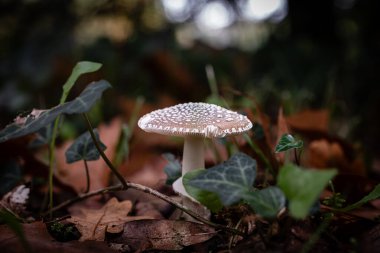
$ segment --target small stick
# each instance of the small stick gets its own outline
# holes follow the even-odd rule
[[[88,165],[86,160],[82,160],[84,161],[85,170],[86,174],[86,183],[87,181],[86,190],[85,189],[84,193],[88,193],[90,188],[90,178]]]
[[[112,171],[116,176],[120,182],[121,182],[124,187],[124,189],[128,189],[127,182],[124,178],[113,165],[112,163],[105,154],[102,150],[99,144],[93,131],[93,128],[90,121],[88,117],[84,112],[83,114],[82,114],[87,124],[87,127],[89,131],[95,145],[98,151],[107,165]]]

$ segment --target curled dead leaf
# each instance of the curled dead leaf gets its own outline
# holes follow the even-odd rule
[[[128,245],[134,250],[144,251],[145,250],[180,250],[187,246],[204,242],[213,237],[217,233],[214,229],[206,225],[187,221],[173,220],[137,220],[135,221],[127,222],[124,227],[124,231],[122,236],[109,240],[114,243],[120,243]]]

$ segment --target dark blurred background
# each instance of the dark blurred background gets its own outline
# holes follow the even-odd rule
[[[291,0],[171,0],[154,1],[148,0],[65,0],[0,0],[0,128],[4,127],[16,115],[34,107],[46,108],[58,103],[62,87],[76,62],[82,60],[98,61],[104,65],[101,71],[81,78],[71,96],[77,95],[89,81],[102,78],[106,79],[115,87],[111,94],[132,99],[141,95],[151,104],[168,97],[174,102],[201,101],[211,94],[204,67],[209,63],[214,68],[220,92],[223,96],[230,96],[228,89],[236,89],[254,96],[267,114],[275,119],[280,105],[284,108],[285,114],[291,114],[306,108],[317,109],[322,108],[330,110],[332,125],[331,132],[362,146],[368,156],[380,158],[380,98],[380,31],[377,19],[380,13],[380,0],[325,0],[313,1]],[[116,114],[118,108],[113,103],[112,95],[108,95],[102,105],[103,110]]]

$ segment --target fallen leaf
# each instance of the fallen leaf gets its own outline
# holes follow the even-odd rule
[[[305,110],[287,117],[286,116],[286,121],[289,127],[293,129],[304,131],[315,131],[328,132],[329,116],[329,114],[327,110]]]
[[[74,223],[82,235],[79,241],[92,240],[103,241],[105,237],[105,232],[114,233],[119,233],[123,231],[124,223],[132,220],[141,219],[148,219],[151,217],[145,216],[136,216],[138,217],[128,216],[128,214],[132,208],[132,203],[128,200],[120,202],[115,198],[111,198],[101,209],[95,209],[81,208],[82,214],[78,215],[75,215],[68,219],[68,221]]]
[[[125,244],[129,245],[132,249],[141,251],[148,250],[180,250],[187,246],[204,242],[213,237],[216,233],[214,229],[206,225],[194,222],[175,220],[136,220],[138,221],[127,222],[125,225],[123,234],[119,237],[112,239],[111,242]]]
[[[30,248],[29,252],[33,252],[56,253],[56,252],[63,253],[78,253],[89,252],[96,253],[107,252],[111,253],[116,251],[111,249],[103,242],[77,242],[79,241],[61,242],[55,241],[50,235],[47,230],[45,224],[41,222],[35,222],[28,224],[21,224],[27,241]],[[3,252],[12,253],[24,253],[25,250],[20,242],[20,240],[15,234],[8,226],[4,225],[0,225],[0,247]]]
[[[365,176],[366,174],[366,169],[360,156],[357,156],[353,159],[348,156],[345,151],[341,143],[334,141],[329,141],[325,139],[311,141],[306,150],[306,163],[308,167],[319,168],[335,168],[339,169],[340,173],[344,173]]]

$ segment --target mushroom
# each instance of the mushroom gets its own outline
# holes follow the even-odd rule
[[[231,135],[236,135],[248,131],[252,126],[252,122],[245,116],[213,104],[201,103],[195,103],[189,102],[153,111],[140,118],[137,125],[143,130],[147,132],[152,132],[167,135],[184,137],[184,144],[182,166],[182,176],[188,172],[196,169],[205,168],[204,155],[204,138],[219,138]],[[181,177],[173,183],[173,189],[177,192],[192,199],[185,190],[182,181]]]

